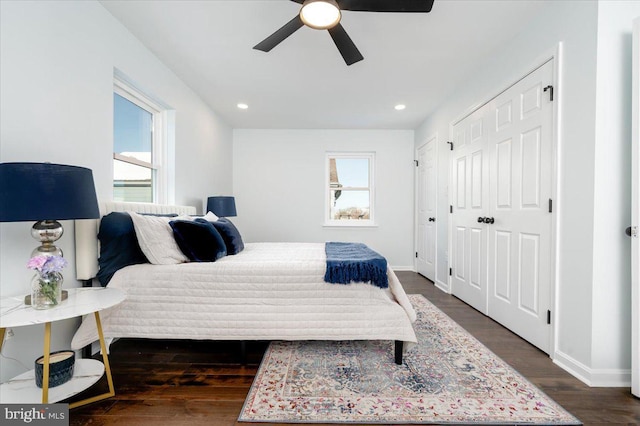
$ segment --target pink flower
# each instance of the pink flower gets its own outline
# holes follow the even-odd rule
[[[41,271],[44,264],[46,263],[48,256],[39,255],[39,256],[32,257],[28,262],[27,264],[27,268],[34,270]]]

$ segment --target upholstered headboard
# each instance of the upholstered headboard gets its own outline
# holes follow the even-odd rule
[[[89,219],[87,220],[76,220],[75,225],[76,259],[76,270],[77,280],[89,280],[95,277],[98,271],[98,259],[100,251],[98,239],[97,237],[100,223],[100,219]],[[114,212],[134,211],[140,213],[167,214],[171,213],[192,215],[196,214],[196,208],[191,206],[162,205],[158,204],[119,202],[100,202],[99,207],[101,217],[109,213]]]

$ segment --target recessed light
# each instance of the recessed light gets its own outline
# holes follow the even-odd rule
[[[248,109],[248,105],[244,103],[238,103],[237,106],[240,109]]]
[[[406,105],[402,104],[398,104],[397,106],[396,104],[394,108],[399,111],[402,110],[404,110],[406,107]]]

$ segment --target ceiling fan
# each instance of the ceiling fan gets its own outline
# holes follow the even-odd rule
[[[299,14],[271,35],[256,45],[254,49],[268,52],[304,25],[314,29],[324,30],[328,31],[347,65],[355,63],[363,59],[361,54],[343,27],[340,23],[341,15],[341,10],[371,12],[397,12],[426,13],[431,11],[434,0],[306,0],[290,0],[302,4]]]

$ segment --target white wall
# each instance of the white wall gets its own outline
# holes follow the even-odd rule
[[[182,82],[98,3],[93,1],[27,1],[11,2],[1,1],[0,10],[0,161],[46,161],[90,167],[93,171],[98,197],[105,200],[111,198],[112,156],[113,75],[116,68],[138,83],[139,87],[175,109],[175,203],[194,205],[201,209],[204,198],[214,192],[231,192],[232,130]],[[31,273],[25,267],[30,252],[37,244],[30,236],[30,223],[0,224],[0,292],[2,297],[26,294]],[[23,327],[14,330],[16,336],[6,342],[2,352],[5,357],[18,358],[30,369],[34,359],[42,353],[42,327]],[[74,229],[72,221],[64,221],[65,234],[58,243],[71,263],[65,273],[65,287],[76,287],[74,259]],[[52,350],[68,348],[77,322],[72,320],[54,324]],[[24,370],[20,364],[0,358],[0,382]]]
[[[640,13],[638,2],[588,2],[556,1],[549,3],[541,15],[532,19],[530,25],[514,40],[477,67],[465,83],[416,130],[416,147],[432,134],[450,135],[450,125],[473,107],[494,96],[553,53],[558,44],[562,44],[560,80],[555,94],[560,110],[557,217],[558,231],[555,328],[556,346],[552,355],[557,363],[592,385],[623,385],[628,378],[629,359],[629,248],[622,232],[629,222],[629,213],[630,52],[631,19]],[[439,173],[439,217],[443,218],[438,225],[438,257],[444,259],[447,248],[447,212],[449,203],[445,186],[449,181],[449,150],[441,149],[438,161]],[[439,261],[437,275],[446,288],[448,265]],[[445,144],[446,138],[441,137],[441,144]]]
[[[234,220],[246,241],[299,241],[308,242],[341,241],[358,241],[366,243],[386,257],[391,266],[413,269],[414,260],[413,235],[413,182],[414,176],[413,155],[413,131],[368,130],[234,130],[233,184],[239,216]],[[375,182],[376,200],[375,220],[378,226],[371,228],[324,228],[325,166],[326,151],[376,151]]]

